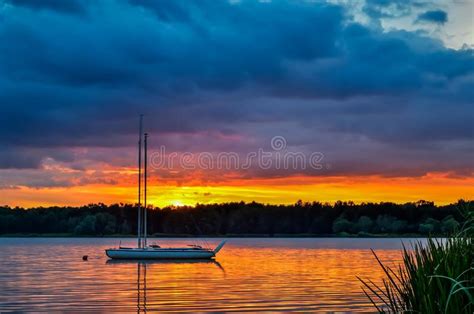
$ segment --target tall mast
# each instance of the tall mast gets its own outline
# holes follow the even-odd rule
[[[145,133],[144,136],[144,210],[144,224],[143,222],[144,228],[144,233],[143,231],[144,239],[144,245],[146,248],[147,244],[147,145],[148,133]]]
[[[142,177],[141,173],[142,167],[141,163],[142,161],[142,145],[143,123],[143,114],[140,114],[139,129],[138,155],[138,219],[137,234],[138,248],[142,248],[142,236],[141,209],[141,182]]]

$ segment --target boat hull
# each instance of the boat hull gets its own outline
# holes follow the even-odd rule
[[[105,250],[106,254],[109,258],[116,259],[210,259],[215,257],[214,251],[207,250],[201,249],[166,249],[162,248],[156,249],[133,249],[109,249]]]

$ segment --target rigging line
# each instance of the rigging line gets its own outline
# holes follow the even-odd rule
[[[189,213],[195,225],[197,230],[200,235],[204,235],[203,234],[199,226],[194,218],[194,217],[191,211]],[[200,239],[199,241],[203,243],[200,244],[203,244],[203,247],[210,249],[209,243],[204,239]]]

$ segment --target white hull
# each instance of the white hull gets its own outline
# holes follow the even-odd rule
[[[123,248],[109,249],[105,250],[107,257],[114,259],[146,259],[209,259],[214,258],[219,251],[224,245],[226,241],[222,241],[214,250],[199,248],[154,248],[150,247],[144,248]]]
[[[214,251],[199,249],[190,249],[186,248],[180,249],[139,249],[135,248],[129,249],[122,249],[110,249],[106,250],[106,254],[109,258],[116,259],[209,259],[215,257]]]

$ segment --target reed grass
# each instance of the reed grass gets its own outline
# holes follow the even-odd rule
[[[404,246],[402,251],[403,261],[397,268],[390,267],[384,264],[372,249],[372,252],[385,274],[382,284],[377,284],[370,280],[364,280],[358,277],[363,285],[362,289],[378,312],[383,313],[474,313],[474,248],[473,244],[474,224],[474,211],[472,206],[466,206],[459,208],[466,220],[458,232],[445,239],[428,238],[426,244],[419,241],[412,244],[410,250]]]

